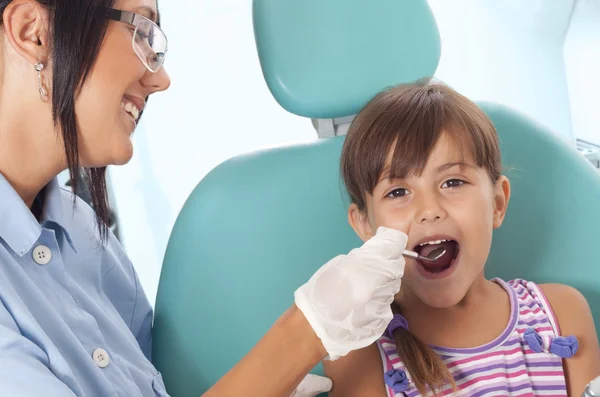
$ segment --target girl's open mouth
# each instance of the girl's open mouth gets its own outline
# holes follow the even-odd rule
[[[443,239],[445,240],[437,240],[421,243],[413,249],[422,256],[426,256],[434,250],[441,247],[446,250],[445,254],[436,261],[434,262],[417,260],[417,262],[424,271],[432,276],[440,276],[452,267],[458,256],[459,255],[460,247],[457,241]]]

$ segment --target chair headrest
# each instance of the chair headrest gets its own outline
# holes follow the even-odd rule
[[[371,0],[254,0],[253,5],[254,32],[261,66],[267,84],[277,102],[286,110],[297,115],[318,119],[337,118],[354,115],[377,93],[387,87],[401,83],[413,82],[421,78],[433,76],[440,59],[440,35],[433,15],[427,1]]]

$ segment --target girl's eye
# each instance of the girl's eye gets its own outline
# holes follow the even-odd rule
[[[465,182],[459,179],[451,179],[447,181],[442,185],[442,188],[455,188],[460,186],[464,184]]]
[[[406,189],[402,188],[397,188],[388,193],[387,197],[391,198],[395,198],[402,197],[408,194],[410,192]]]

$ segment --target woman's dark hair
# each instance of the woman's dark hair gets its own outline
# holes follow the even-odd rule
[[[105,17],[107,8],[111,8],[115,0],[36,0],[48,10],[49,28],[49,56],[52,60],[53,67],[52,94],[51,103],[54,123],[62,135],[68,167],[71,178],[73,192],[77,191],[79,173],[83,174],[92,198],[92,205],[95,210],[101,239],[106,242],[108,235],[109,210],[105,176],[107,167],[82,169],[79,162],[78,133],[75,111],[75,101],[95,62],[106,32],[108,21]],[[13,0],[0,0],[0,15],[4,15],[4,10]],[[73,197],[75,205],[75,192]]]

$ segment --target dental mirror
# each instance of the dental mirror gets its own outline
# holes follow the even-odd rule
[[[435,249],[426,256],[419,255],[419,254],[413,251],[405,250],[403,252],[403,256],[409,258],[416,259],[424,261],[434,262],[441,258],[446,252],[446,248],[440,247]]]

